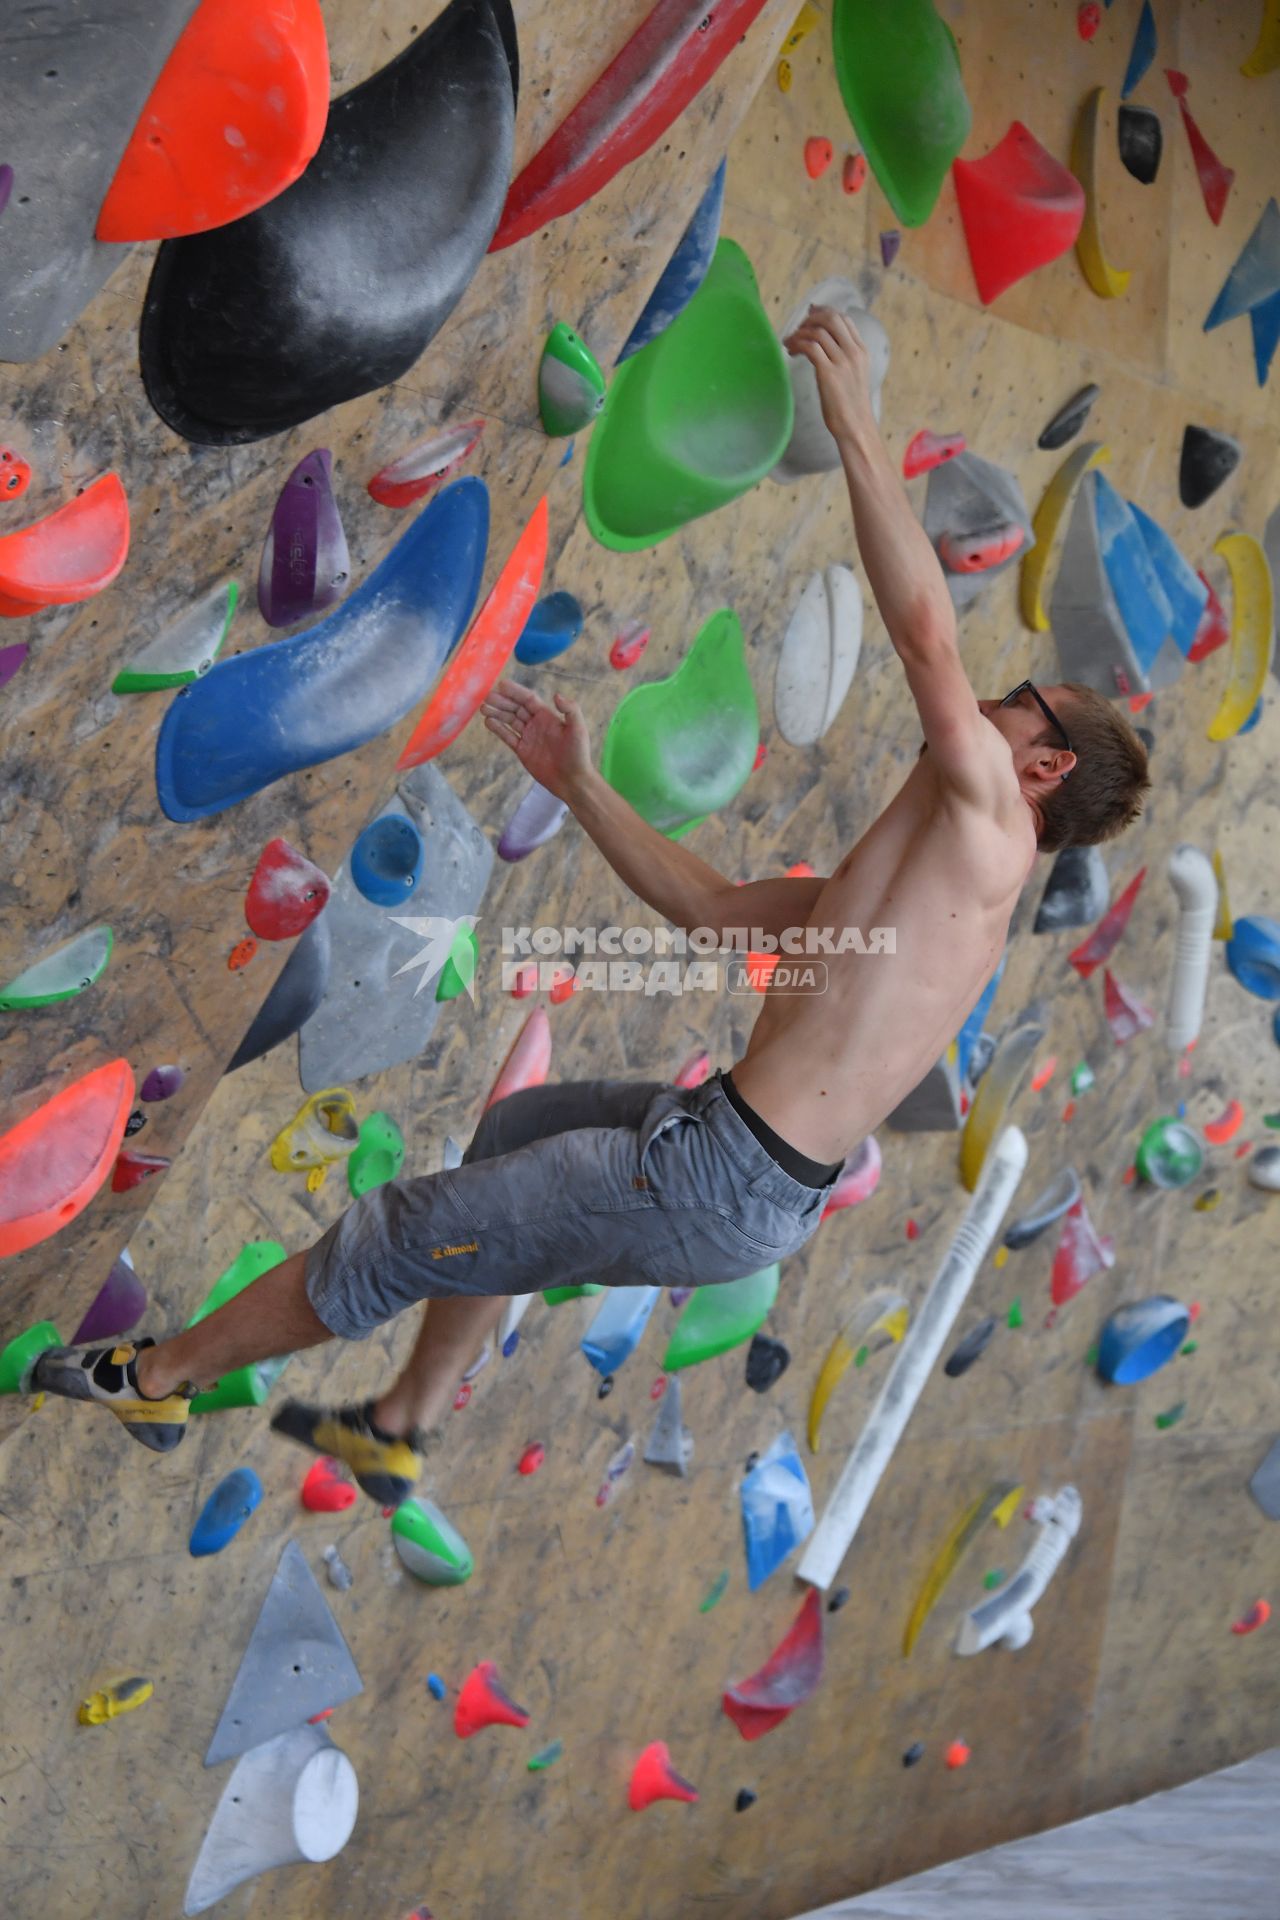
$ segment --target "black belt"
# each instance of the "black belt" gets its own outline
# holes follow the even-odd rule
[[[810,1188],[821,1189],[832,1183],[840,1172],[844,1162],[823,1165],[801,1153],[778,1135],[747,1103],[734,1083],[730,1072],[726,1071],[720,1074],[720,1083],[731,1106],[773,1161],[795,1181]]]

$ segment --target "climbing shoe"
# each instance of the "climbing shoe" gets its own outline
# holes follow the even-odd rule
[[[413,1491],[427,1446],[426,1436],[416,1429],[402,1438],[379,1429],[372,1417],[373,1402],[345,1408],[320,1408],[289,1399],[271,1419],[272,1429],[320,1454],[338,1459],[348,1466],[362,1490],[383,1507],[398,1507]]]
[[[184,1438],[194,1387],[187,1384],[162,1398],[147,1398],[137,1382],[136,1364],[139,1351],[156,1343],[150,1338],[138,1342],[83,1349],[49,1348],[38,1355],[31,1372],[30,1390],[95,1403],[109,1409],[138,1443],[158,1453],[171,1452]]]

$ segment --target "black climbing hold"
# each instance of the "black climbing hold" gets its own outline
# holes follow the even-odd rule
[[[1145,185],[1152,184],[1156,178],[1161,161],[1163,142],[1161,123],[1157,113],[1147,108],[1122,103],[1119,108],[1117,133],[1120,159],[1130,175]]]
[[[758,1797],[757,1793],[751,1789],[745,1787],[739,1790],[735,1800],[735,1811],[740,1812],[745,1811],[755,1803]]]
[[[164,420],[185,438],[202,444],[235,445],[285,431],[346,400],[385,386],[407,373],[458,303],[490,246],[510,181],[514,138],[516,39],[510,0],[453,0],[393,61],[332,103],[320,148],[299,181],[257,211],[214,230],[162,243],[156,259],[140,325],[140,361],[148,398]]]
[[[1155,743],[1155,737],[1152,731],[1144,726],[1137,726],[1133,731],[1142,742],[1147,751],[1148,755],[1153,751]]]
[[[1105,863],[1097,846],[1067,847],[1057,854],[1046,884],[1033,927],[1036,934],[1072,927],[1093,925],[1107,909],[1110,890]]]
[[[839,1612],[848,1601],[850,1597],[850,1589],[846,1586],[841,1586],[834,1591],[827,1604],[827,1612],[832,1613]]]
[[[140,1109],[135,1109],[129,1116],[124,1129],[125,1137],[131,1137],[139,1132],[147,1123],[147,1117]]]
[[[1099,385],[1091,383],[1083,388],[1064,404],[1045,426],[1038,438],[1037,445],[1041,450],[1052,450],[1063,446],[1080,432],[1100,392]]]
[[[782,1342],[757,1332],[750,1342],[746,1359],[746,1384],[753,1390],[763,1393],[776,1383],[789,1366],[791,1357],[788,1349]]]
[[[1229,435],[1189,424],[1184,432],[1179,471],[1179,493],[1183,506],[1193,509],[1205,503],[1221,486],[1238,465],[1242,456],[1241,445]]]
[[[225,1071],[231,1072],[258,1058],[295,1033],[317,1011],[327,989],[330,961],[330,932],[323,913],[304,932]]]
[[[967,1371],[984,1352],[994,1333],[996,1324],[995,1319],[989,1317],[981,1322],[959,1343],[945,1363],[944,1371],[948,1377],[958,1378]]]
[[[615,1383],[615,1376],[607,1375],[600,1381],[597,1391],[597,1399],[605,1399],[612,1393]]]
[[[748,1455],[745,1467],[745,1472],[750,1473],[758,1463],[760,1457],[759,1452],[754,1450]]]
[[[905,1751],[902,1757],[902,1766],[909,1768],[918,1763],[924,1757],[925,1749],[923,1742],[915,1742]]]

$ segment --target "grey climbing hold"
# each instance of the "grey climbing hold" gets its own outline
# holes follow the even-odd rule
[[[1127,172],[1142,184],[1151,185],[1157,177],[1163,150],[1162,126],[1158,114],[1147,108],[1124,103],[1119,106],[1117,130],[1119,156]]]
[[[1272,1520],[1280,1520],[1280,1436],[1276,1437],[1249,1482],[1249,1491],[1265,1515]]]
[[[436,990],[458,921],[476,914],[493,866],[493,849],[432,761],[410,770],[400,781],[398,796],[378,817],[405,816],[420,831],[427,852],[419,882],[393,915],[370,901],[356,888],[347,864],[338,873],[327,908],[315,925],[328,927],[333,956],[326,995],[302,1029],[299,1046],[300,1079],[308,1093],[361,1079],[419,1055],[440,1016]],[[433,938],[439,965],[431,971]]]
[[[191,1917],[214,1905],[245,1881],[278,1866],[326,1861],[342,1850],[353,1831],[358,1808],[358,1781],[350,1758],[332,1742],[324,1727],[303,1724],[261,1743],[243,1755],[227,1780],[187,1885],[182,1913]]]
[[[1021,487],[1014,473],[966,451],[930,471],[923,518],[925,530],[939,555],[953,603],[960,610],[973,602],[991,579],[1019,561],[1034,542],[1032,523]],[[966,546],[974,547],[1020,529],[1021,539],[992,564],[975,571],[956,571],[943,556]]]
[[[363,1683],[346,1642],[298,1543],[290,1540],[284,1549],[204,1759],[205,1767],[233,1758],[363,1691]]]
[[[960,1342],[945,1362],[944,1371],[948,1377],[957,1378],[967,1372],[985,1350],[994,1334],[996,1326],[995,1319],[989,1317],[978,1323]]]
[[[1040,433],[1036,445],[1043,450],[1054,450],[1066,444],[1080,432],[1100,392],[1100,387],[1095,383],[1090,383],[1080,390],[1057,411]]]
[[[791,483],[811,473],[834,470],[840,466],[840,452],[823,419],[814,369],[803,356],[790,356],[788,362],[794,405],[794,426],[786,450],[769,477],[783,483]],[[882,324],[864,309],[857,288],[847,280],[835,276],[816,284],[791,313],[781,336],[785,340],[801,325],[811,306],[829,306],[850,318],[868,350],[868,378],[873,414],[879,419],[881,392],[890,357],[889,339]]]
[[[960,1090],[958,1066],[950,1048],[920,1083],[905,1096],[888,1116],[886,1124],[895,1130],[911,1132],[956,1130],[960,1124]]]
[[[330,1544],[323,1551],[322,1557],[326,1566],[326,1574],[331,1586],[340,1591],[349,1591],[353,1584],[353,1577],[336,1545]]]
[[[669,1377],[667,1386],[660,1403],[657,1417],[643,1456],[645,1461],[682,1477],[686,1476],[694,1445],[693,1439],[682,1420],[681,1384],[679,1373]]]
[[[1179,493],[1183,505],[1190,509],[1198,508],[1216,492],[1240,463],[1242,452],[1239,442],[1228,434],[1189,424],[1184,432],[1179,471]]]
[[[1103,856],[1097,846],[1065,848],[1057,854],[1043,893],[1033,928],[1036,934],[1083,926],[1092,926],[1106,910],[1110,895],[1110,885]]]
[[[1046,1189],[1039,1194],[1026,1212],[1013,1221],[1004,1233],[1002,1244],[1010,1250],[1019,1250],[1031,1244],[1052,1224],[1063,1216],[1081,1197],[1081,1184],[1074,1166],[1067,1165],[1055,1178]]]
[[[308,925],[225,1071],[232,1072],[257,1059],[298,1031],[320,1006],[327,989],[331,959],[328,911]]]
[[[1148,691],[1148,680],[1131,640],[1104,565],[1097,515],[1097,473],[1086,473],[1076,496],[1051,601],[1050,618],[1063,678],[1078,681],[1111,698]]]

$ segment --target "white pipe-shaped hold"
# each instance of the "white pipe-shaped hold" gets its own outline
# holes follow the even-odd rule
[[[331,1860],[345,1845],[354,1827],[358,1808],[358,1781],[353,1765],[322,1728],[307,1724],[253,1747],[241,1756],[227,1781],[187,1885],[183,1913],[191,1917],[224,1898],[235,1886],[276,1866]]]
[[[1015,1651],[1030,1642],[1034,1629],[1032,1612],[1082,1524],[1082,1502],[1076,1487],[1064,1486],[1054,1498],[1036,1500],[1029,1516],[1040,1525],[1041,1532],[1014,1577],[969,1613],[958,1630],[955,1650],[958,1655],[973,1655],[998,1642]]]
[[[1027,1163],[1028,1145],[1020,1128],[1011,1125],[1002,1132],[987,1157],[975,1193],[920,1310],[903,1341],[877,1401],[849,1457],[797,1569],[798,1577],[825,1590],[834,1580],[909,1419],[938,1360],[983,1259],[997,1233]]]
[[[1217,881],[1209,857],[1187,842],[1176,846],[1168,862],[1168,875],[1180,905],[1166,1019],[1166,1040],[1171,1050],[1179,1054],[1198,1037],[1203,1016],[1218,895]]]

